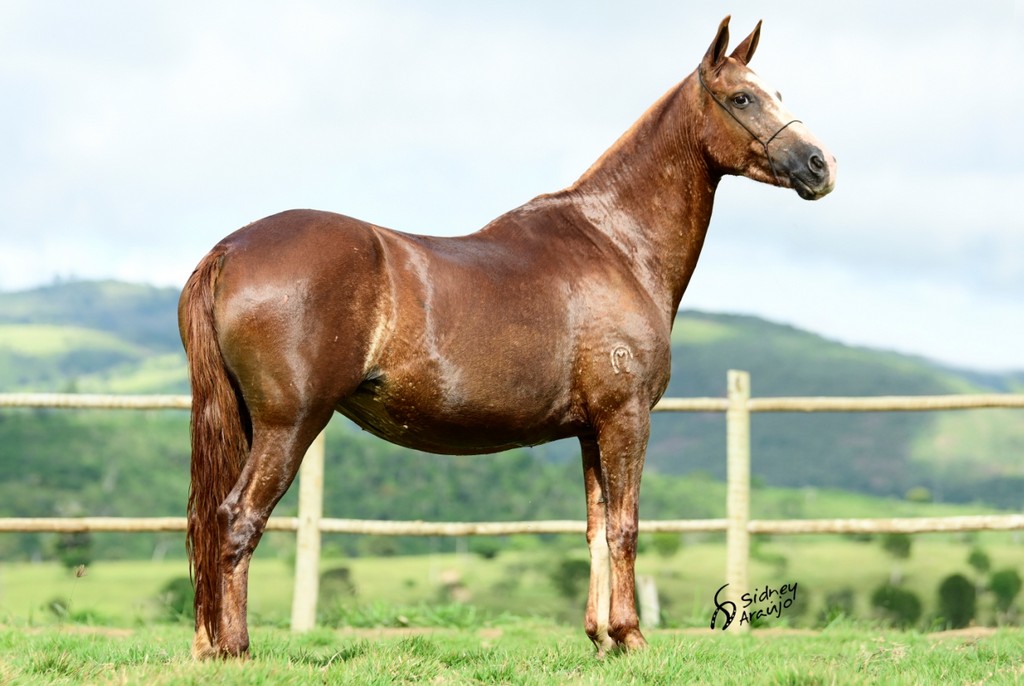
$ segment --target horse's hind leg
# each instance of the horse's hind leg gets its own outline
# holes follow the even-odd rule
[[[331,417],[331,411],[327,410],[293,423],[269,423],[253,416],[253,441],[251,453],[234,487],[218,510],[221,551],[221,612],[218,623],[217,650],[221,655],[239,656],[246,654],[249,644],[246,615],[248,573],[251,557],[262,536],[267,521],[274,507],[292,483],[306,450]]]

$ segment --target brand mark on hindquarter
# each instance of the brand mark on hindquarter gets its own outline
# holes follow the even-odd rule
[[[614,372],[617,375],[621,373],[630,373],[629,362],[634,357],[633,353],[627,346],[619,345],[612,349],[610,355],[611,365]]]

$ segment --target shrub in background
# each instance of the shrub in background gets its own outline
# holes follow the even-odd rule
[[[1014,616],[1013,605],[1015,599],[1022,589],[1022,580],[1016,569],[1008,568],[993,573],[989,580],[989,587],[995,597],[995,602],[997,613],[997,621],[1001,623],[1011,622]]]
[[[564,558],[550,572],[549,577],[553,585],[558,591],[562,597],[571,600],[578,598],[588,587],[590,575],[590,561],[576,558]]]
[[[879,618],[898,628],[907,628],[913,626],[920,618],[922,611],[922,604],[917,595],[908,590],[887,583],[876,588],[871,597],[871,604]]]
[[[940,584],[938,590],[938,603],[940,616],[944,627],[954,629],[968,626],[975,617],[977,593],[974,584],[962,574],[957,573],[947,576]]]
[[[191,580],[187,577],[177,577],[170,580],[161,588],[156,598],[160,619],[171,622],[194,622],[195,617],[194,610],[194,590]]]
[[[976,547],[971,550],[967,560],[968,564],[973,568],[978,575],[982,575],[988,572],[991,566],[991,561],[989,556],[982,548]]]
[[[855,592],[853,588],[846,587],[826,594],[824,599],[822,609],[819,614],[819,625],[826,626],[841,618],[853,618],[855,614]]]
[[[93,536],[87,532],[70,532],[58,534],[55,545],[55,552],[62,565],[67,569],[72,571],[81,566],[89,566],[93,560]]]
[[[318,600],[320,607],[329,608],[346,601],[357,596],[357,588],[351,577],[351,570],[347,567],[337,567],[323,571],[319,580],[319,595]]]

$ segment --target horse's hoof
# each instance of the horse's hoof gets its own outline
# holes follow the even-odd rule
[[[602,659],[610,652],[614,651],[617,647],[617,643],[605,632],[603,635],[590,637],[597,650],[596,655],[598,659]]]
[[[191,649],[191,653],[194,660],[201,661],[216,659],[232,659],[246,661],[251,658],[248,648],[248,641],[243,645],[233,647],[217,646],[212,644],[204,628],[200,628],[195,634]]]
[[[627,652],[644,648],[648,645],[639,629],[633,628],[622,632],[621,636],[613,639],[616,652]]]
[[[201,661],[213,659],[219,656],[219,652],[217,648],[212,645],[206,632],[205,628],[201,628],[196,631],[191,649],[191,653],[194,660]]]
[[[630,651],[645,648],[647,645],[647,641],[638,629],[628,631],[619,643],[623,650]]]
[[[224,643],[220,646],[218,654],[222,658],[226,660],[230,660],[247,661],[251,659],[248,640],[247,639],[242,643]]]

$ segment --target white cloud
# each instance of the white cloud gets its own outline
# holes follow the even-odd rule
[[[778,317],[853,341],[871,341],[969,365],[1024,367],[1024,335],[1005,323],[1024,319],[1024,226],[1019,209],[1024,151],[1017,121],[1023,96],[1019,3],[847,3],[612,4],[524,2],[506,6],[337,3],[311,0],[286,4],[93,2],[87,6],[8,2],[0,6],[0,87],[8,96],[0,115],[0,205],[3,209],[0,289],[46,282],[54,274],[182,282],[203,252],[224,234],[260,216],[297,205],[331,209],[407,230],[447,234],[466,233],[529,197],[571,183],[645,108],[698,63],[721,17],[732,10],[734,44],[763,16],[766,25],[754,67],[839,157],[839,184],[833,196],[811,205],[779,190],[727,179],[719,193],[712,233],[687,302]],[[737,263],[768,256],[786,268],[780,293],[701,289],[700,283],[722,284]],[[1009,352],[997,354],[981,334],[954,335],[951,320],[967,331],[999,330]],[[825,300],[807,298],[808,282],[829,283]],[[780,281],[766,265],[758,275]]]
[[[1024,338],[1024,319],[1019,298],[991,296],[956,281],[945,282],[898,271],[865,273],[847,262],[805,256],[790,250],[750,244],[729,236],[720,236],[707,248],[683,304],[689,308],[752,314],[823,333],[827,337],[847,343],[925,356],[950,365],[997,371],[1020,369],[1020,345]]]

